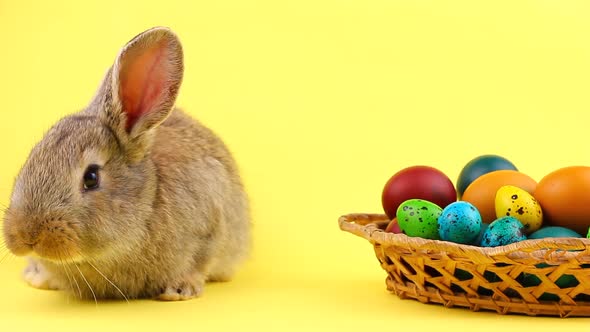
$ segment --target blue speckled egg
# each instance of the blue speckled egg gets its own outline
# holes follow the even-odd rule
[[[444,208],[438,219],[438,224],[439,234],[441,239],[447,241],[464,244],[470,244],[478,235],[480,231],[482,220],[480,213],[471,203],[463,201],[457,201]]]
[[[485,232],[484,232],[480,246],[485,247],[490,247],[501,246],[525,240],[527,239],[523,224],[517,219],[513,217],[503,217],[492,221]]]

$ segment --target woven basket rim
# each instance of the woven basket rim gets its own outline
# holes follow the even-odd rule
[[[428,303],[468,308],[474,311],[493,310],[501,314],[514,313],[519,314],[568,317],[581,316],[590,316],[590,238],[559,238],[530,239],[503,246],[493,247],[481,247],[438,240],[433,240],[386,232],[385,228],[390,221],[386,215],[355,213],[341,216],[338,221],[341,229],[368,240],[372,245],[381,266],[387,273],[386,288],[403,299],[408,298]]]
[[[543,257],[557,254],[564,259],[579,254],[571,251],[590,251],[590,238],[584,238],[567,237],[559,238],[529,239],[507,245],[494,247],[483,247],[440,240],[434,240],[408,236],[404,234],[397,234],[383,231],[379,226],[389,222],[389,218],[385,214],[354,213],[341,216],[338,221],[341,230],[346,231],[363,238],[375,244],[398,246],[413,249],[432,250],[470,256],[490,257],[501,255],[518,254],[519,252],[536,253],[535,256]]]

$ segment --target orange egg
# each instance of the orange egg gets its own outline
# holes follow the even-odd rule
[[[544,223],[569,228],[581,234],[586,234],[590,225],[590,167],[584,166],[569,166],[554,171],[544,176],[539,183],[533,195],[539,203],[543,211]]]
[[[537,182],[529,176],[521,172],[514,170],[498,170],[482,175],[472,182],[466,189],[461,199],[474,205],[479,211],[482,218],[482,222],[486,223],[490,223],[496,219],[495,199],[497,191],[503,186],[510,185],[517,187],[526,191],[532,195],[537,186]]]

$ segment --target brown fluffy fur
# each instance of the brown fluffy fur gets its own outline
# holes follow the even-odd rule
[[[182,78],[182,49],[176,36],[167,28],[154,28],[137,36],[124,47],[89,106],[83,111],[64,118],[51,128],[31,152],[15,182],[11,202],[4,219],[4,235],[8,248],[16,255],[31,255],[31,261],[25,272],[25,278],[36,287],[65,289],[83,298],[157,298],[165,300],[187,299],[201,294],[206,280],[229,280],[247,255],[250,245],[250,224],[247,198],[239,176],[237,166],[225,145],[213,132],[173,106]],[[123,108],[121,80],[125,72],[142,53],[154,51],[164,57],[162,71],[168,74],[163,98],[154,111],[140,118],[131,129],[126,127],[128,120]],[[100,164],[100,189],[92,191],[83,191],[82,175],[89,164]]]

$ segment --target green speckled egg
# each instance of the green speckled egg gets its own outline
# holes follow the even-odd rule
[[[403,233],[412,237],[419,237],[429,239],[440,239],[439,234],[437,221],[442,212],[442,208],[431,202],[419,199],[411,199],[404,202],[398,207],[396,215],[399,225]]]
[[[524,232],[524,226],[519,220],[513,217],[503,217],[493,221],[488,227],[484,234],[480,245],[483,247],[489,247],[502,246],[521,241],[528,239],[527,238]]]

